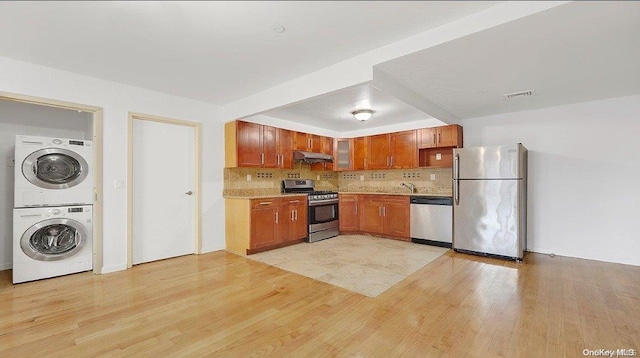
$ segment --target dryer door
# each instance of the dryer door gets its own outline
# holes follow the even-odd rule
[[[88,238],[88,234],[86,228],[76,220],[57,218],[42,221],[30,227],[22,236],[20,243],[22,249],[25,254],[34,259],[42,261],[52,261],[64,259],[72,256],[79,252],[85,245]]]
[[[27,180],[36,186],[47,189],[66,189],[80,184],[87,176],[89,171],[87,162],[82,156],[75,152],[61,148],[45,148],[32,153],[22,162],[22,173]]]

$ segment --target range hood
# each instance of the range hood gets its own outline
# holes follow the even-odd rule
[[[293,151],[293,157],[294,161],[299,161],[311,164],[318,163],[329,162],[333,162],[334,160],[333,156],[327,154],[321,153],[310,152],[302,151]]]

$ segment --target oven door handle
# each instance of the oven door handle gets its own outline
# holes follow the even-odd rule
[[[309,202],[309,206],[318,206],[332,204],[338,204],[339,200],[337,199],[325,199],[327,200],[311,201]]]

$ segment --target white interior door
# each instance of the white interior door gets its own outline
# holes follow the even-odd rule
[[[193,127],[146,120],[133,119],[133,192],[132,263],[137,264],[189,254],[195,253],[196,232],[195,227],[195,160],[195,131]]]

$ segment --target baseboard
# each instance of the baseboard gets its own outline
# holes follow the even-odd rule
[[[8,270],[12,269],[12,263],[0,263],[0,271]]]
[[[558,250],[536,247],[529,247],[527,251],[541,254],[562,256],[582,259],[599,261],[613,263],[637,266],[640,266],[640,260],[636,257],[637,258],[619,257],[614,257],[605,255],[589,253],[579,252],[573,252],[569,253]]]
[[[104,266],[102,269],[101,274],[111,273],[112,272],[123,271],[127,269],[127,265],[125,264],[119,264],[121,265]]]
[[[201,248],[201,252],[202,254],[216,251],[225,250],[225,246],[223,245],[215,245],[213,246],[205,247]]]

